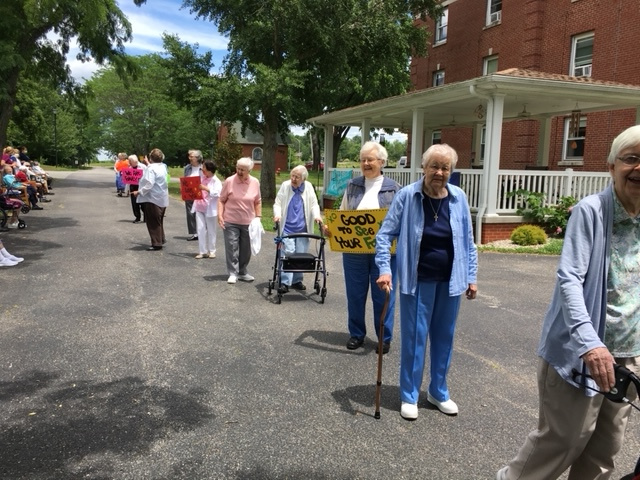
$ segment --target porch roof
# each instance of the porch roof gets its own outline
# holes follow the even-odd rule
[[[464,81],[411,92],[313,117],[308,120],[317,125],[338,125],[362,127],[364,119],[373,127],[411,131],[414,110],[423,110],[424,129],[434,129],[457,126],[472,126],[486,121],[486,98],[493,95],[504,95],[503,122],[531,118],[542,118],[568,114],[573,110],[579,109],[583,113],[640,107],[640,86],[597,80],[586,77],[575,77],[513,68]]]

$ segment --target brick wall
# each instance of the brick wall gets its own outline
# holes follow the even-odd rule
[[[448,30],[446,42],[428,48],[428,57],[414,59],[410,68],[414,89],[431,88],[433,71],[445,70],[445,84],[466,80],[482,75],[484,57],[498,54],[498,71],[516,67],[552,73],[569,74],[572,36],[594,31],[593,69],[591,74],[594,79],[640,85],[640,57],[637,53],[636,30],[640,20],[640,8],[638,0],[562,0],[502,0],[502,23],[485,26],[487,0],[456,0],[448,5]],[[611,142],[616,135],[635,122],[635,105],[631,105],[629,110],[588,114],[583,166],[570,166],[577,171],[606,171],[606,159]],[[536,163],[538,152],[538,125],[536,121],[520,121],[503,125],[500,168],[507,169],[520,169]],[[460,153],[460,168],[465,167],[472,151],[470,129],[443,129],[443,142],[450,143]],[[564,118],[556,118],[552,120],[549,169],[565,169],[562,160],[564,132]],[[428,20],[425,24],[429,31],[434,32],[434,21]]]

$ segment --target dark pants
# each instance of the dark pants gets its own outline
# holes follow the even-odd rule
[[[38,202],[38,200],[37,191],[35,187],[31,185],[26,185],[27,191],[27,192],[31,206],[36,206]]]
[[[165,242],[165,236],[163,226],[163,220],[166,209],[165,207],[160,207],[150,202],[141,203],[144,212],[145,220],[151,241],[151,246],[162,246]]]
[[[193,205],[193,201],[185,201],[186,217],[187,220],[188,234],[193,235],[197,234],[196,218],[195,211],[193,214],[191,211]]]
[[[137,203],[137,197],[133,195],[130,196],[131,202],[131,204],[134,216],[136,220],[140,221],[141,219],[141,209],[140,205],[142,204]],[[138,190],[138,185],[135,185],[131,184],[130,187],[130,192],[132,193]]]

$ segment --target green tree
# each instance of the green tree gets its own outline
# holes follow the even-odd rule
[[[93,125],[93,131],[98,132],[101,147],[112,154],[122,151],[138,154],[146,154],[153,148],[158,147],[164,152],[169,164],[183,164],[186,160],[186,151],[191,148],[201,149],[206,154],[211,136],[210,125],[198,121],[188,109],[179,106],[169,94],[171,84],[164,64],[159,55],[153,54],[133,58],[139,73],[137,78],[129,80],[126,85],[112,68],[101,69],[87,84],[93,94],[88,106]]]
[[[224,62],[224,75],[204,79],[198,96],[224,119],[242,121],[243,126],[261,134],[264,140],[264,152],[261,175],[262,196],[269,199],[275,196],[275,156],[278,134],[285,134],[291,125],[303,125],[309,116],[404,92],[409,84],[408,67],[410,55],[425,52],[427,31],[415,27],[411,15],[437,15],[439,2],[435,0],[344,0],[340,2],[327,2],[315,0],[251,0],[240,2],[236,0],[185,0],[184,4],[198,17],[213,20],[220,32],[229,38],[229,52]],[[313,148],[315,162],[319,159],[320,137],[314,132]],[[338,136],[337,146],[347,133],[343,130]]]
[[[56,89],[64,90],[71,95],[76,93],[79,87],[71,77],[66,61],[72,39],[76,40],[79,50],[77,58],[84,61],[91,59],[99,64],[110,63],[117,72],[123,75],[133,72],[132,65],[124,51],[124,43],[131,39],[131,25],[114,0],[1,0],[0,5],[0,31],[5,32],[0,39],[0,133],[0,144],[5,144],[7,129],[13,112],[19,83],[26,70],[33,76],[49,80]],[[133,0],[138,6],[143,0]]]

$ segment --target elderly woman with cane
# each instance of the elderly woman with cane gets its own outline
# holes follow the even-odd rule
[[[609,392],[615,383],[614,363],[640,375],[640,186],[640,124],[621,132],[613,141],[608,158],[608,167],[613,183],[601,192],[584,198],[573,208],[568,222],[558,269],[556,286],[544,320],[538,351],[539,420],[537,428],[531,432],[515,458],[497,474],[498,480],[512,480],[557,479],[569,468],[568,480],[612,479],[615,456],[622,446],[631,406],[625,403],[613,403],[597,392]],[[630,391],[627,398],[632,402],[638,393]]]
[[[391,243],[397,238],[397,268],[400,286],[401,353],[400,377],[401,416],[409,421],[418,418],[418,398],[423,378],[427,339],[430,338],[431,378],[426,399],[447,415],[457,415],[458,407],[450,397],[446,379],[452,355],[454,331],[462,296],[472,299],[476,297],[477,252],[472,233],[472,221],[465,192],[447,182],[457,162],[457,152],[447,144],[431,145],[422,158],[423,178],[398,192],[376,237],[376,260],[380,273],[377,283],[381,289],[391,288],[393,278],[391,263]]]
[[[306,180],[308,176],[308,171],[302,164],[290,170],[290,180],[283,182],[276,197],[273,209],[273,220],[277,223],[284,219],[282,234],[287,235],[302,233],[313,234],[314,222],[319,224],[323,223],[317,198],[312,184]],[[278,289],[279,293],[283,294],[288,292],[290,288],[303,291],[307,288],[302,282],[304,273],[282,272],[281,279],[281,284]],[[304,237],[283,238],[283,253],[287,255],[294,253],[307,253],[309,245],[309,239]]]

